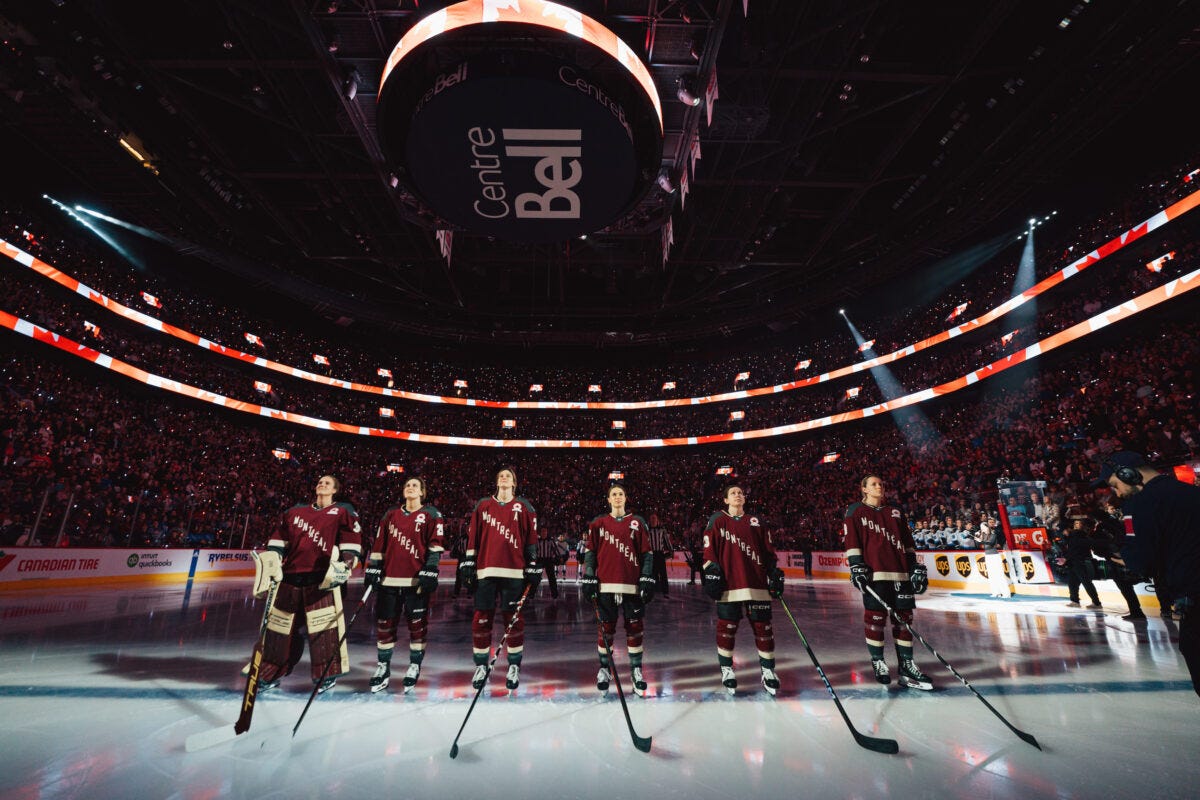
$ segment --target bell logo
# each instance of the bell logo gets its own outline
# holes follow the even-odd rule
[[[1035,574],[1035,567],[1032,558],[1027,555],[1022,555],[1020,559],[1024,577],[1026,581],[1031,581]]]
[[[939,554],[935,558],[935,567],[938,573],[943,576],[948,576],[950,569],[949,560],[948,556]]]
[[[582,147],[577,144],[573,146],[562,146],[566,143],[581,141],[582,129],[505,129],[501,131],[505,144],[505,155],[511,158],[538,158],[533,167],[534,178],[548,191],[542,193],[528,192],[518,194],[514,201],[515,216],[524,219],[580,219],[580,197],[572,189],[582,179],[583,173],[581,163]],[[513,142],[538,142],[539,144],[509,145]]]
[[[971,557],[966,555],[955,557],[955,564],[956,570],[961,577],[965,578],[969,576],[972,570],[971,565]]]

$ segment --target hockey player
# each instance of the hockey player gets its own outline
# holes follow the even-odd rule
[[[610,486],[607,497],[611,512],[594,518],[585,537],[584,572],[581,589],[584,599],[596,605],[600,626],[597,643],[600,666],[596,681],[598,690],[606,693],[611,678],[607,650],[612,646],[619,608],[623,616],[634,690],[638,696],[645,696],[647,685],[642,672],[645,604],[653,598],[656,586],[654,574],[654,553],[650,547],[648,522],[642,517],[627,511],[627,495],[624,485],[616,482]]]
[[[865,636],[876,680],[882,684],[891,684],[891,675],[884,655],[886,612],[882,605],[865,590],[869,585],[905,621],[911,624],[915,605],[915,594],[924,593],[929,585],[925,566],[917,561],[914,543],[902,511],[898,508],[884,505],[884,483],[878,475],[868,475],[860,481],[862,500],[847,507],[843,522],[845,551],[853,585],[863,593]],[[899,683],[906,687],[932,691],[932,683],[914,663],[912,636],[899,620],[893,620],[892,629],[899,666]]]
[[[366,585],[378,587],[375,601],[378,663],[370,682],[371,692],[379,692],[386,688],[390,679],[390,664],[396,640],[399,614],[405,614],[409,632],[409,665],[403,680],[404,692],[411,692],[416,685],[425,653],[430,600],[438,585],[438,564],[444,548],[443,517],[435,507],[426,503],[427,487],[423,477],[410,477],[403,486],[404,505],[388,509],[380,522],[378,533],[370,553],[365,578]]]
[[[777,565],[777,557],[769,533],[758,517],[744,513],[745,493],[741,486],[732,483],[724,489],[723,497],[727,510],[712,515],[703,534],[703,590],[716,601],[717,617],[716,643],[722,683],[730,694],[734,694],[737,686],[732,659],[736,632],[743,614],[751,623],[758,652],[762,686],[773,697],[779,688],[779,681],[775,671],[774,642],[771,599],[783,596],[784,575]]]
[[[277,687],[282,677],[291,672],[303,650],[303,644],[298,639],[301,624],[307,627],[313,681],[321,694],[333,686],[339,676],[349,671],[348,651],[342,637],[345,627],[340,586],[345,584],[361,556],[361,529],[356,511],[349,503],[334,502],[334,497],[342,488],[335,476],[327,475],[320,478],[316,486],[314,503],[295,505],[283,515],[277,533],[268,541],[268,553],[263,554],[264,567],[280,584],[273,608],[269,613],[258,689],[259,693]],[[322,671],[328,661],[330,665],[326,679],[321,680]]]
[[[507,641],[507,658],[509,665],[505,685],[511,692],[518,687],[524,640],[524,620],[518,615],[514,617],[525,585],[529,595],[535,594],[543,571],[536,558],[537,528],[536,511],[528,500],[516,495],[517,478],[514,467],[503,467],[496,473],[496,493],[479,501],[470,519],[466,554],[461,565],[465,587],[475,595],[472,634],[475,670],[472,681],[473,688],[480,689],[487,679],[495,611],[499,598],[505,627],[511,626]]]

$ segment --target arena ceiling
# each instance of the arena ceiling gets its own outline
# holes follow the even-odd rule
[[[407,0],[171,0],[24,0],[0,5],[5,47],[0,65],[0,104],[10,190],[44,191],[166,235],[182,250],[222,264],[250,287],[277,286],[348,327],[373,326],[444,340],[601,346],[697,342],[707,337],[775,335],[809,325],[839,305],[861,303],[920,267],[1019,226],[1023,219],[1095,187],[1103,174],[1124,175],[1195,154],[1181,124],[1195,106],[1199,37],[1196,2],[1117,2],[1113,0],[998,0],[986,3],[895,0],[749,0],[747,16],[740,0],[576,0],[568,4],[610,27],[644,59],[662,98],[664,139],[661,166],[677,188],[669,193],[655,183],[617,225],[567,242],[515,244],[457,229],[448,264],[439,247],[436,219],[394,177],[377,135],[376,93],[388,53],[418,19],[450,3]],[[702,91],[715,72],[718,96],[711,108],[684,105],[675,94],[681,76]],[[675,240],[664,262],[662,228],[670,219]],[[146,167],[119,145],[120,137],[140,151]],[[678,187],[684,170],[691,174],[686,198]]]

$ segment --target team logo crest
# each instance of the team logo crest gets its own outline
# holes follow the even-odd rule
[[[1034,578],[1035,572],[1035,567],[1031,556],[1027,555],[1022,555],[1020,559],[1021,563],[1022,571],[1025,581],[1030,581]]]
[[[514,503],[512,511],[513,515],[518,515],[523,511],[522,506],[520,502]]]
[[[898,519],[901,517],[901,513],[899,509],[892,509],[891,514],[892,518]]]
[[[751,517],[749,524],[753,527],[759,527],[759,521],[757,517]]]
[[[938,573],[943,576],[947,576],[950,571],[950,565],[948,556],[944,555],[937,555],[935,558],[935,568]]]
[[[976,557],[976,568],[981,577],[988,578],[987,564],[985,558],[982,554]]]
[[[961,577],[965,578],[970,575],[972,570],[971,565],[971,560],[970,556],[963,555],[955,558],[955,566],[956,570]]]
[[[639,528],[639,523],[636,519],[631,522],[630,527],[631,531],[637,531]]]

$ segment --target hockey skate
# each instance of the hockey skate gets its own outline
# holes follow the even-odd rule
[[[486,682],[489,672],[487,665],[481,665],[483,664],[477,666],[472,679],[472,687],[477,690],[482,688]]]
[[[332,677],[328,677],[321,681],[317,686],[317,694],[323,694],[327,692],[335,686],[338,679],[336,675]]]
[[[404,691],[408,693],[413,691],[418,680],[420,672],[420,665],[416,663],[410,663],[403,680]]]
[[[515,691],[518,688],[520,680],[520,666],[517,664],[510,664],[506,677],[506,688],[511,692]]]
[[[777,676],[773,669],[765,667],[761,667],[761,678],[762,684],[766,691],[773,697],[775,696],[780,684]]]
[[[597,673],[596,682],[597,689],[601,692],[608,692],[610,681],[610,673],[607,667],[601,667]]]
[[[375,693],[385,690],[388,685],[390,680],[390,663],[381,661],[377,663],[376,669],[370,680],[370,692]]]
[[[269,681],[259,681],[256,691],[259,695],[278,688],[281,682],[279,678]]]
[[[734,671],[732,667],[721,666],[721,681],[723,686],[730,695],[736,694],[737,680]]]
[[[647,690],[647,683],[645,680],[640,666],[633,666],[631,670],[633,683],[634,691],[639,697],[644,697]]]
[[[933,686],[930,680],[915,664],[911,658],[906,658],[901,660],[899,670],[899,684],[908,688],[913,688],[925,691],[932,691]]]
[[[891,683],[891,676],[889,668],[886,662],[882,659],[872,659],[871,663],[874,673],[876,681],[881,684],[887,685]]]

